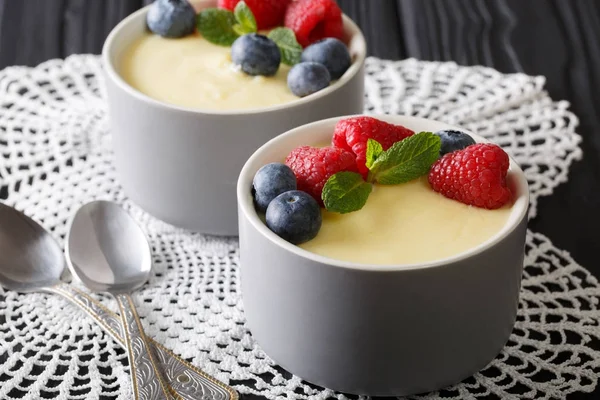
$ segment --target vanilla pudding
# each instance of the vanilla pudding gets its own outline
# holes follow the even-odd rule
[[[373,190],[366,204],[361,210],[345,214],[335,213],[322,209],[322,225],[317,237],[299,246],[304,249],[329,258],[357,263],[387,265],[409,264],[435,261],[465,252],[488,240],[502,229],[507,221],[511,212],[510,204],[496,210],[490,210],[466,205],[447,198],[433,191],[425,176],[410,182],[398,185],[374,185]]]
[[[290,67],[282,63],[276,75],[271,77],[247,75],[233,64],[230,57],[231,47],[212,44],[197,34],[175,39],[168,39],[149,33],[137,39],[127,51],[120,65],[120,74],[124,80],[137,90],[157,100],[174,105],[191,108],[210,110],[234,110],[257,109],[291,102],[298,99],[287,87],[287,75]]]

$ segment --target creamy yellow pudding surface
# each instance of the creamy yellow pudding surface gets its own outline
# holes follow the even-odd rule
[[[304,249],[330,258],[359,263],[388,265],[427,262],[453,256],[466,251],[484,242],[500,231],[505,224],[511,211],[510,204],[498,210],[489,210],[466,205],[454,200],[450,200],[432,190],[426,176],[407,183],[389,186],[376,185],[363,208],[356,212],[345,214],[332,213],[322,209],[323,224],[316,238],[299,246]]]
[[[274,77],[250,76],[235,67],[230,58],[230,47],[212,44],[197,34],[182,38],[168,39],[148,33],[136,41],[127,52],[120,67],[120,73],[124,80],[141,92],[157,100],[184,107],[212,110],[237,110],[262,108],[294,101],[298,99],[288,88],[287,81],[288,66],[282,64]]]

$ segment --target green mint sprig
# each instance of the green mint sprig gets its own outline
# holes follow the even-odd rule
[[[370,170],[377,159],[384,151],[382,146],[378,141],[371,139],[367,140],[366,163],[366,167]]]
[[[364,181],[360,174],[353,172],[344,171],[335,174],[329,178],[323,189],[322,196],[326,209],[330,211],[341,213],[345,213],[361,209],[365,204],[372,190],[372,185]]]
[[[272,30],[267,36],[276,43],[280,50],[281,56],[281,61],[285,64],[292,66],[300,62],[301,56],[303,49],[301,45],[297,42],[295,34],[291,29],[284,27],[279,27]]]
[[[254,15],[251,10],[244,1],[240,1],[235,7],[233,12],[229,10],[216,8],[209,8],[200,12],[197,17],[197,27],[200,34],[211,43],[223,46],[231,46],[238,37],[248,34],[257,32],[257,23]],[[280,50],[281,54],[281,59],[284,64],[293,65],[297,64],[300,60],[303,48],[297,41],[294,33],[291,29],[283,27],[278,27],[269,32],[268,37],[276,43]]]
[[[439,158],[439,154],[441,143],[440,137],[429,132],[423,132],[395,143],[386,151],[380,153],[372,164],[370,169],[370,174],[377,183],[385,185],[393,185],[407,182],[417,178],[428,173],[433,163]]]
[[[235,18],[238,23],[233,25],[233,29],[238,35],[243,36],[241,35],[257,32],[257,25],[256,20],[252,12],[249,8],[244,1],[240,1],[236,6],[233,13]]]
[[[327,210],[340,213],[347,213],[359,210],[365,205],[374,183],[385,185],[393,185],[408,182],[428,173],[432,165],[438,158],[441,145],[441,141],[439,137],[430,132],[421,132],[393,144],[388,150],[384,151],[380,143],[372,139],[367,140],[366,165],[369,170],[366,182],[360,174],[351,172],[340,172],[331,176],[326,183],[322,192],[322,198]]]
[[[240,36],[233,28],[237,23],[234,13],[228,10],[215,8],[208,8],[199,13],[197,17],[197,28],[199,32],[205,39],[214,44],[224,46],[231,46],[235,40]]]

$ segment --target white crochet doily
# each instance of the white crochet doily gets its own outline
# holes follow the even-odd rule
[[[246,326],[239,291],[239,250],[236,240],[186,233],[150,217],[127,199],[114,176],[100,62],[97,56],[73,56],[66,60],[52,60],[35,68],[12,67],[0,72],[0,183],[9,203],[45,225],[61,243],[67,230],[66,223],[78,206],[93,199],[109,199],[123,204],[141,224],[153,246],[155,270],[148,284],[134,296],[147,333],[197,366],[244,393],[255,393],[270,399],[320,399],[352,397],[307,384],[273,364],[257,346]],[[520,75],[505,75],[488,68],[409,60],[394,62],[371,58],[367,60],[367,111],[425,116],[460,125],[500,143],[524,168],[531,186],[531,217],[535,216],[538,196],[549,195],[559,183],[566,181],[570,164],[581,156],[580,138],[574,131],[578,121],[563,102],[553,102],[543,89],[544,79]],[[486,369],[454,387],[413,398],[424,399],[513,398],[558,399],[577,391],[591,391],[597,386],[600,369],[600,351],[595,343],[600,339],[600,284],[565,252],[554,247],[545,236],[528,231],[523,285],[516,327],[506,348]],[[0,289],[0,399],[23,399],[53,398],[68,399],[131,399],[126,353],[95,324],[59,296],[43,294],[21,294]],[[106,297],[98,297],[115,311],[115,304]]]

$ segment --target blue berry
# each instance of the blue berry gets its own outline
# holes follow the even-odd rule
[[[252,33],[240,37],[232,44],[231,51],[231,57],[234,64],[239,65],[246,74],[256,76],[254,75],[273,76],[277,71],[281,61],[281,56],[279,48],[274,41],[263,35]]]
[[[461,150],[471,145],[475,144],[475,140],[469,135],[463,132],[452,130],[444,130],[434,133],[441,138],[441,143],[440,156],[459,150]]]
[[[331,79],[330,75],[326,67],[321,64],[313,62],[303,62],[295,65],[288,73],[287,82],[289,88],[293,94],[299,97],[304,97],[319,91],[329,86]]]
[[[148,28],[154,33],[167,38],[179,38],[193,33],[196,27],[196,12],[190,3],[186,0],[156,0],[150,7],[146,20]]]
[[[260,168],[255,175],[253,181],[253,188],[254,202],[257,209],[262,212],[265,212],[270,202],[276,197],[282,193],[297,189],[295,173],[287,165],[280,163],[270,163]]]
[[[293,190],[281,194],[271,201],[266,212],[266,221],[268,228],[285,240],[294,244],[300,244],[308,241],[314,238],[318,233],[322,223],[322,219],[320,207],[315,199],[307,193],[297,190]]]
[[[351,57],[347,47],[342,41],[334,38],[325,38],[307,47],[303,52],[301,57],[301,61],[310,61],[319,63],[325,65],[329,72],[332,80],[337,80],[344,74],[351,64]]]

